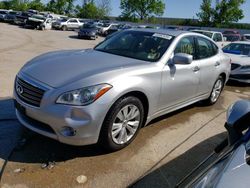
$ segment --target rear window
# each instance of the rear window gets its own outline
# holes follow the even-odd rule
[[[239,55],[249,55],[250,51],[250,45],[248,44],[241,44],[237,43],[233,43],[231,44],[230,44],[226,46],[223,48],[223,52],[228,53]]]

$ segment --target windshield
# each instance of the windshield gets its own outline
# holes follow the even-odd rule
[[[174,37],[166,34],[162,34],[149,32],[135,31],[126,31],[119,33],[101,43],[95,47],[95,50],[113,54],[121,56],[128,57],[141,60],[155,62],[159,60],[168,48],[172,41]]]
[[[95,28],[97,27],[93,24],[85,24],[81,27],[84,29],[88,29]]]
[[[232,43],[228,45],[223,48],[223,51],[226,53],[228,53],[240,55],[249,55],[250,53],[250,44],[244,44],[236,43]]]
[[[210,38],[212,38],[213,33],[204,31],[193,31],[193,32],[202,34]]]
[[[41,15],[34,15],[30,18],[40,19],[41,20],[45,20],[45,18]]]
[[[10,15],[14,15],[18,14],[18,12],[9,12]]]
[[[106,23],[101,26],[103,27],[109,27],[111,25]]]
[[[250,35],[245,35],[244,37],[249,40],[250,40]]]
[[[0,11],[0,14],[7,14],[7,11]]]
[[[233,42],[234,41],[239,41],[240,40],[240,36],[234,35],[228,35],[226,36],[225,36],[227,41]]]

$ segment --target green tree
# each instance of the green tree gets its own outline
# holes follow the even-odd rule
[[[89,2],[91,3],[84,4],[80,10],[80,12],[78,16],[84,18],[99,18],[98,13],[99,15],[99,11],[94,2]]]
[[[211,25],[211,23],[213,15],[213,11],[214,11],[211,4],[212,4],[212,0],[203,0],[203,1],[200,7],[201,10],[202,11],[196,14],[199,19],[203,24],[207,26]]]
[[[47,5],[46,8],[47,11],[50,11],[54,13],[61,14],[72,14],[74,10],[75,6],[74,8],[74,1],[76,0],[50,0]]]
[[[245,0],[221,0],[216,6],[214,12],[214,20],[213,20],[215,25],[228,24],[233,22],[237,22],[243,18],[244,18],[243,10],[239,7],[244,3],[245,3]]]
[[[237,22],[243,18],[244,17],[243,10],[239,7],[246,2],[244,1],[246,0],[223,0],[217,1],[217,2],[213,8],[212,5],[212,0],[203,0],[202,4],[201,5],[201,11],[197,15],[201,22],[203,24],[207,26],[215,26],[228,25],[233,22]]]
[[[28,5],[29,9],[32,9],[40,11],[44,11],[45,9],[45,5],[40,1],[42,0],[33,0],[31,1],[30,1]]]
[[[126,17],[131,18],[135,17],[135,16],[140,18],[141,20],[145,19],[149,17],[155,16],[159,16],[163,15],[165,7],[165,4],[163,0],[121,0],[120,5],[121,10],[122,8],[122,17]]]

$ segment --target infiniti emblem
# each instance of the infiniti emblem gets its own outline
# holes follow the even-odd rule
[[[16,89],[16,91],[20,94],[24,93],[23,92],[23,87],[21,85],[17,84]]]

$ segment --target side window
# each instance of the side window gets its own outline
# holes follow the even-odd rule
[[[213,48],[214,53],[214,55],[219,53],[218,52],[219,50],[217,45],[212,42],[210,42]]]
[[[188,54],[193,55],[194,60],[195,58],[194,54],[195,56],[194,40],[194,38],[192,37],[185,37],[181,39],[180,40],[176,47],[174,51],[174,54],[179,53],[184,53]]]
[[[217,53],[215,53],[211,42],[208,40],[204,38],[198,37],[197,40],[197,47],[198,51],[197,58],[199,59],[203,59],[211,57],[215,55]]]
[[[215,33],[213,37],[213,40],[216,42],[222,42],[222,38],[221,34],[217,33]]]
[[[73,19],[69,20],[69,23],[77,23],[77,20],[76,19]]]

